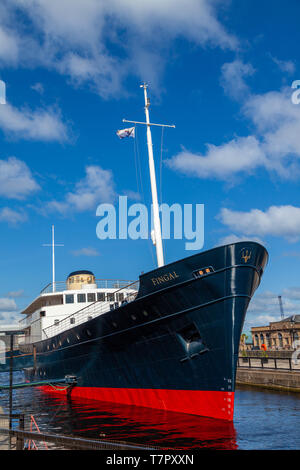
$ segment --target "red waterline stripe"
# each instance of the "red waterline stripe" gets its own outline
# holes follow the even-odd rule
[[[233,421],[234,401],[234,392],[216,391],[175,390],[155,389],[112,388],[86,387],[81,387],[75,386],[71,392],[71,396],[116,403],[130,405],[141,406],[158,409],[208,417],[222,419],[229,421]],[[47,393],[57,393],[66,394],[66,390],[56,390],[56,387],[42,386],[40,389]]]

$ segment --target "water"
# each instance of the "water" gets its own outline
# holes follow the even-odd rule
[[[116,439],[141,444],[150,444],[166,447],[186,449],[204,448],[213,449],[281,449],[300,449],[299,415],[300,411],[300,394],[284,393],[244,387],[236,390],[235,412],[234,423],[228,423],[218,420],[142,408],[83,400],[69,400],[54,394],[47,395],[33,388],[14,390],[14,412],[21,412],[34,415],[40,430],[79,437]],[[8,410],[8,391],[0,391],[0,406]],[[23,382],[23,373],[14,373],[14,382]],[[0,374],[0,383],[8,383],[8,374]]]

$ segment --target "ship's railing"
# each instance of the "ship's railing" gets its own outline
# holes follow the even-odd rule
[[[113,310],[121,305],[131,302],[136,298],[139,286],[139,280],[124,287],[115,290],[114,293],[124,293],[124,300],[117,302],[107,302],[97,301],[69,315],[61,320],[55,320],[55,323],[43,329],[43,338],[46,339],[54,336],[62,332],[72,328],[89,320],[109,311]],[[30,337],[24,341],[26,342],[30,342]]]
[[[135,281],[129,280],[104,279],[96,279],[94,283],[90,285],[96,284],[97,288],[110,289],[117,289],[124,288]],[[61,292],[69,289],[69,287],[66,281],[56,281],[54,284],[50,283],[39,293],[42,294],[57,292]],[[89,284],[85,284],[85,288],[89,286]]]

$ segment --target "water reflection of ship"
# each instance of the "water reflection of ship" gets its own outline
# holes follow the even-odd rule
[[[111,403],[79,399],[69,399],[65,397],[59,397],[55,394],[48,396],[42,395],[39,400],[40,413],[46,407],[51,421],[51,427],[61,433],[74,436],[95,439],[116,440],[147,445],[155,445],[161,447],[182,449],[205,448],[227,450],[237,449],[236,438],[236,433],[233,423],[228,421],[147,408],[117,404],[112,405]]]

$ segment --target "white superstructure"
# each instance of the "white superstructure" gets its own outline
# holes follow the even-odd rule
[[[25,343],[33,343],[53,336],[74,326],[87,321],[106,312],[113,310],[118,307],[135,299],[138,288],[138,282],[113,280],[96,280],[93,274],[89,271],[77,271],[70,274],[66,283],[56,282],[56,289],[53,293],[53,287],[50,283],[34,301],[29,304],[22,312],[26,317],[20,321],[21,328],[25,330]]]

